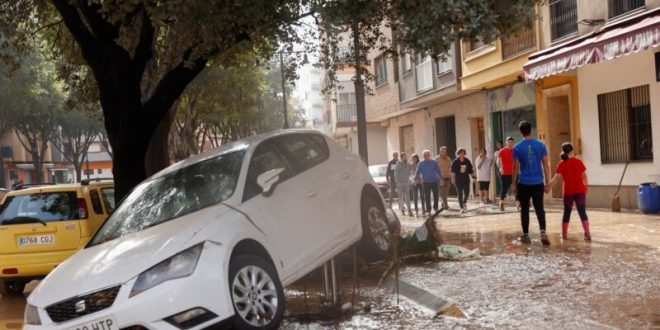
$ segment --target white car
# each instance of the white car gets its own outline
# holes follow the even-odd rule
[[[366,167],[356,155],[350,153],[326,136],[312,131],[285,130],[238,141],[172,165],[138,185],[100,228],[85,248],[61,264],[43,280],[29,296],[25,314],[25,329],[197,329],[228,322],[238,328],[277,328],[284,313],[283,287],[290,284],[357,242],[362,252],[377,258],[388,256],[389,232],[397,223],[386,215],[382,198]]]

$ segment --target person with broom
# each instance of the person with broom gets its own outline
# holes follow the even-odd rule
[[[562,239],[566,240],[573,204],[575,204],[582,223],[585,241],[591,241],[591,237],[589,227],[589,221],[586,212],[586,195],[588,191],[588,182],[585,165],[581,160],[575,157],[573,144],[566,142],[561,145],[562,150],[561,159],[556,168],[556,173],[544,191],[548,193],[557,182],[559,178],[563,178],[563,192],[564,212],[562,222]]]

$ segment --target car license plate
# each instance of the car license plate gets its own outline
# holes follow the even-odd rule
[[[98,319],[73,327],[66,329],[69,330],[115,330],[119,329],[116,320],[112,317],[106,317],[104,318]]]
[[[36,235],[34,236],[22,236],[18,237],[18,245],[20,246],[43,245],[49,245],[54,244],[55,240],[55,239],[54,235]]]

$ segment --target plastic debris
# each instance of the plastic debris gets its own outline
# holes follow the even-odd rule
[[[475,250],[470,250],[461,246],[453,245],[442,245],[438,247],[438,257],[442,259],[451,260],[456,260],[477,259],[481,257],[479,248],[473,249]]]

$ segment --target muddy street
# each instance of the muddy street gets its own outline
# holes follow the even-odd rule
[[[455,303],[467,317],[461,318],[443,316],[435,317],[435,312],[419,305],[403,296],[396,297],[391,291],[376,286],[384,267],[359,275],[359,295],[354,296],[350,270],[345,267],[339,278],[342,303],[352,302],[351,306],[320,308],[321,281],[318,276],[311,276],[288,288],[287,312],[282,329],[358,329],[519,328],[550,329],[554,328],[611,329],[660,329],[660,246],[660,217],[635,214],[613,214],[608,211],[591,211],[593,242],[585,243],[582,238],[582,229],[578,221],[571,222],[568,241],[560,240],[560,211],[551,209],[548,213],[548,228],[551,246],[541,245],[534,216],[530,228],[532,245],[521,245],[516,240],[520,230],[517,212],[498,214],[485,209],[481,214],[474,212],[461,216],[451,211],[439,218],[437,222],[444,244],[460,245],[470,249],[479,248],[482,258],[473,260],[432,262],[426,259],[407,261],[400,270],[401,278],[437,296]],[[1,298],[0,303],[0,329],[21,329],[25,298]],[[422,219],[405,216],[402,220],[405,231],[409,232],[422,223]]]

